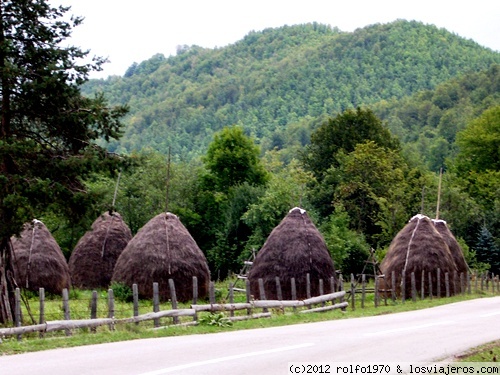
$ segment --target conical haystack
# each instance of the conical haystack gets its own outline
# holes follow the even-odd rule
[[[117,259],[132,237],[131,231],[122,218],[121,215],[115,212],[110,213],[106,212],[95,220],[90,231],[86,232],[84,236],[81,238],[73,251],[69,260],[69,268],[73,286],[81,288],[106,288],[109,286]]]
[[[436,229],[441,235],[447,244],[453,258],[459,274],[463,273],[465,275],[469,269],[464,256],[462,249],[459,244],[455,237],[450,230],[447,224],[444,220],[433,219],[432,221]]]
[[[46,226],[40,220],[34,220],[30,223],[26,223],[19,237],[12,237],[12,243],[14,254],[14,264],[15,278],[19,286],[26,289],[38,292],[40,288],[44,288],[47,293],[60,294],[64,288],[70,288],[71,284],[69,270],[66,260],[58,244]]]
[[[203,298],[207,295],[210,278],[208,265],[204,255],[192,237],[176,215],[169,213],[162,213],[153,218],[136,234],[123,251],[116,264],[112,280],[116,282],[123,283],[131,287],[134,283],[138,285],[139,294],[141,298],[153,298],[153,282],[159,283],[160,299],[165,300],[170,298],[168,279],[174,279],[177,299],[182,302],[187,302],[193,298],[192,279],[195,275],[198,280],[198,297]]]
[[[333,262],[323,238],[305,211],[299,208],[293,208],[288,214],[270,234],[262,248],[257,254],[249,274],[251,292],[257,300],[260,297],[258,279],[262,278],[267,299],[278,299],[276,277],[279,277],[283,300],[292,299],[291,279],[295,277],[297,299],[307,299],[306,284],[307,273],[310,275],[311,287],[311,296],[319,295],[319,279],[323,280],[325,286],[329,284],[330,278],[335,276],[335,270]]]
[[[445,241],[435,228],[432,222],[426,215],[416,215],[409,222],[395,237],[391,243],[386,255],[380,266],[381,271],[385,276],[385,288],[390,287],[392,283],[391,277],[393,270],[395,274],[396,295],[401,295],[402,273],[405,273],[405,297],[411,297],[411,272],[415,275],[415,285],[417,290],[421,291],[422,271],[424,271],[424,293],[428,296],[429,290],[428,273],[432,273],[432,292],[435,296],[438,290],[437,277],[437,270],[440,269],[440,281],[439,285],[442,297],[445,295],[445,274],[449,273],[450,281],[457,269],[449,249]],[[450,294],[453,294],[453,288],[450,288]]]

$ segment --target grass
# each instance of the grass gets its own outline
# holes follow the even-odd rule
[[[498,340],[469,350],[458,357],[460,362],[500,362],[500,340]]]
[[[107,326],[98,327],[94,334],[88,329],[73,330],[71,336],[66,336],[64,332],[48,333],[41,339],[38,334],[25,334],[19,342],[15,336],[0,338],[0,355],[6,355],[59,348],[79,346],[138,339],[195,334],[205,334],[236,330],[281,326],[330,320],[380,315],[427,308],[472,299],[489,297],[495,294],[490,291],[479,291],[475,293],[446,298],[418,299],[415,303],[410,299],[405,302],[388,300],[386,306],[382,300],[378,307],[374,307],[374,294],[368,294],[364,309],[361,308],[360,296],[356,296],[356,305],[354,311],[350,305],[345,311],[335,310],[320,313],[300,314],[289,308],[284,312],[278,309],[271,310],[272,316],[267,318],[234,322],[232,325],[217,324],[225,320],[220,315],[207,320],[208,313],[199,313],[200,324],[193,326],[172,326],[172,318],[162,318],[160,322],[161,328],[154,328],[152,321],[135,324],[118,324],[112,332]],[[92,291],[73,290],[70,296],[71,319],[88,319],[90,315],[90,302]],[[63,319],[62,301],[59,296],[46,297],[45,312],[46,321]],[[115,318],[123,318],[132,316],[132,304],[115,300]],[[491,356],[500,357],[500,341],[477,351],[474,355],[484,355],[478,361],[485,361],[491,351]],[[107,317],[107,291],[98,291],[98,318]],[[38,297],[34,295],[25,296],[29,302],[31,314],[36,320],[38,316]],[[217,284],[217,302],[227,303],[225,292],[228,282]],[[152,301],[142,300],[139,307],[139,315],[153,311]],[[32,324],[25,305],[22,312],[25,319],[24,325]],[[242,294],[235,294],[235,302],[244,302],[246,297]],[[169,303],[162,303],[160,310],[172,309]],[[191,322],[192,318],[182,317],[180,322]],[[190,304],[179,304],[178,308],[189,308]],[[475,357],[467,357],[468,362],[476,361]],[[246,314],[246,311],[239,311],[234,314]],[[215,325],[210,325],[205,322],[215,321]]]

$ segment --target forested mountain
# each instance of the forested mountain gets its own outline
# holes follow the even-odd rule
[[[455,136],[459,131],[463,130],[470,121],[478,117],[490,107],[500,104],[500,65],[492,65],[489,69],[479,72],[468,73],[440,84],[434,90],[425,90],[399,100],[382,101],[372,106],[379,117],[385,121],[393,134],[397,135],[406,148],[419,155],[431,170],[436,171],[444,166],[445,158],[453,156],[457,152],[454,148]]]
[[[91,80],[85,87],[86,95],[102,90],[113,104],[129,104],[131,111],[125,121],[127,127],[121,140],[108,145],[111,150],[129,151],[146,146],[164,152],[171,146],[174,155],[183,159],[190,159],[204,153],[215,132],[229,125],[239,124],[259,142],[263,151],[295,142],[301,145],[308,143],[311,128],[316,128],[321,119],[360,105],[370,105],[384,101],[378,110],[390,120],[392,130],[411,141],[419,132],[411,132],[413,122],[402,125],[399,121],[408,121],[415,109],[408,104],[406,114],[399,112],[394,116],[398,100],[424,90],[422,100],[435,96],[433,115],[427,114],[433,131],[449,143],[456,129],[447,128],[445,121],[452,121],[452,114],[444,116],[446,108],[454,103],[453,93],[442,95],[430,92],[440,84],[467,72],[478,72],[500,63],[500,54],[445,30],[434,26],[400,20],[389,24],[377,24],[347,33],[316,23],[251,32],[239,42],[223,48],[209,49],[193,46],[180,48],[176,56],[166,58],[162,55],[157,55],[146,61],[131,66],[123,77],[114,76],[104,80]],[[435,125],[437,111],[443,115]]]

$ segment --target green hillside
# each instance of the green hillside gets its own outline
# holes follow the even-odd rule
[[[440,167],[444,166],[445,158],[455,154],[454,143],[457,132],[463,130],[470,121],[478,117],[488,108],[500,104],[500,65],[492,65],[489,69],[479,72],[468,73],[440,84],[433,90],[425,90],[399,100],[383,101],[378,103],[373,107],[378,116],[385,121],[392,133],[397,135],[406,146],[406,148],[412,150],[423,158],[431,170],[437,171]]]
[[[113,104],[130,104],[131,111],[125,122],[127,126],[122,140],[108,145],[111,150],[128,151],[148,146],[163,153],[171,146],[173,154],[184,159],[190,159],[204,153],[215,132],[228,125],[238,124],[259,141],[263,150],[286,146],[290,140],[305,144],[315,121],[358,105],[370,105],[382,101],[392,102],[423,90],[432,90],[439,84],[466,72],[476,72],[488,69],[493,64],[500,64],[500,54],[435,26],[401,20],[388,24],[377,24],[348,33],[316,23],[252,32],[235,44],[223,48],[209,49],[194,46],[181,48],[176,56],[167,58],[158,54],[147,61],[130,66],[124,77],[113,76],[105,80],[91,80],[85,87],[86,95],[102,89]]]

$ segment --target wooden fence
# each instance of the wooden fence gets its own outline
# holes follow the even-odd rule
[[[343,301],[345,290],[309,298],[305,300],[253,300],[248,292],[246,303],[234,303],[234,296],[233,289],[230,285],[230,294],[229,303],[216,303],[215,296],[215,284],[211,281],[209,291],[209,304],[198,304],[197,278],[193,277],[193,303],[189,308],[179,309],[176,298],[174,281],[169,279],[169,284],[172,308],[167,310],[160,310],[158,283],[153,283],[153,312],[139,315],[139,302],[137,285],[133,284],[133,316],[126,318],[115,318],[115,301],[113,289],[108,289],[107,300],[107,318],[97,318],[97,291],[93,291],[90,303],[90,319],[71,320],[70,302],[68,290],[64,289],[62,295],[62,307],[64,320],[45,321],[45,295],[43,287],[39,291],[39,324],[21,326],[22,321],[21,306],[22,302],[20,289],[16,289],[16,297],[14,327],[0,328],[0,337],[17,335],[20,340],[23,334],[38,332],[42,338],[45,333],[57,331],[64,331],[70,336],[73,329],[90,328],[93,333],[97,327],[106,326],[113,331],[116,324],[136,323],[153,320],[155,327],[159,327],[161,318],[172,318],[172,325],[193,325],[197,324],[199,312],[217,312],[224,311],[230,314],[229,319],[233,321],[266,317],[272,316],[268,309],[278,309],[283,311],[287,308],[300,309],[299,313],[306,313],[329,310],[347,307],[348,303]],[[178,317],[190,317],[192,321],[181,323]],[[235,311],[246,310],[246,314],[235,316]],[[262,309],[262,313],[254,313],[254,309]],[[322,305],[319,307],[312,307],[318,304]],[[249,284],[246,288],[249,292]],[[325,304],[332,301],[330,305]]]
[[[367,295],[373,295],[373,303],[376,308],[382,303],[387,304],[388,300],[396,301],[395,274],[391,275],[392,284],[390,288],[379,288],[381,276],[375,277],[372,286],[365,274],[357,278],[352,274],[348,287],[341,274],[336,281],[333,277],[329,281],[330,293],[324,294],[324,280],[319,280],[319,296],[310,297],[310,277],[306,278],[307,282],[306,289],[307,299],[297,301],[295,291],[295,280],[291,279],[292,293],[292,300],[266,300],[263,281],[259,279],[260,298],[256,300],[250,294],[249,283],[246,279],[245,289],[237,288],[231,283],[229,287],[228,303],[217,303],[214,282],[210,283],[208,304],[198,304],[197,278],[193,277],[193,302],[189,308],[178,308],[176,297],[174,281],[169,280],[172,309],[160,310],[158,283],[153,283],[153,312],[139,315],[139,302],[137,285],[133,284],[133,310],[131,318],[115,318],[115,299],[113,290],[109,289],[107,295],[107,317],[97,317],[97,292],[93,290],[90,302],[90,319],[71,319],[70,303],[68,289],[63,290],[62,299],[63,320],[46,321],[45,312],[45,295],[42,287],[39,292],[39,319],[38,324],[22,326],[21,301],[20,289],[16,289],[15,321],[14,327],[0,328],[0,337],[17,335],[20,340],[23,334],[38,332],[42,338],[45,332],[63,331],[70,336],[73,329],[89,328],[93,333],[98,326],[108,326],[110,330],[114,330],[116,324],[137,323],[153,320],[154,327],[160,327],[160,318],[172,318],[172,325],[197,325],[199,312],[227,312],[233,321],[266,317],[271,316],[270,309],[276,309],[284,312],[286,308],[292,308],[294,312],[307,313],[349,308],[354,310],[358,304],[363,308],[367,305]],[[411,299],[415,301],[420,298],[448,297],[453,294],[471,294],[473,288],[476,293],[485,290],[500,293],[500,282],[498,276],[486,275],[455,274],[451,278],[446,272],[443,276],[445,283],[445,291],[439,289],[441,274],[438,269],[435,276],[430,273],[423,272],[418,286],[414,274],[410,274],[411,286]],[[244,291],[246,295],[246,302],[234,303],[234,291]],[[406,277],[402,275],[401,295],[399,297],[403,303],[407,298],[404,285]],[[276,281],[277,295],[281,296],[281,282],[277,277]],[[433,279],[437,282],[438,290],[432,289]],[[190,317],[189,321],[180,322],[180,317]],[[235,314],[236,311],[246,310],[246,313]],[[263,309],[256,314],[255,309]]]

